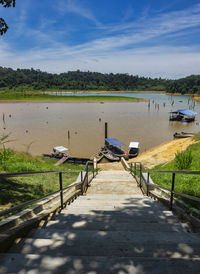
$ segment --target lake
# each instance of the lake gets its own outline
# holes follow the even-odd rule
[[[182,131],[189,132],[199,132],[199,123],[200,103],[192,101],[189,96],[174,96],[157,93],[112,93],[106,95],[125,96],[129,96],[150,99],[150,107],[148,102],[106,103],[40,103],[36,102],[30,103],[1,103],[1,134],[6,134],[11,133],[10,138],[14,140],[6,145],[15,149],[26,151],[30,145],[30,152],[35,155],[40,155],[44,153],[50,153],[54,146],[62,145],[68,147],[71,155],[81,157],[89,157],[97,152],[100,147],[104,145],[104,123],[108,122],[108,137],[114,137],[126,144],[125,149],[128,149],[128,145],[130,141],[136,141],[140,142],[141,151],[147,150],[162,143],[173,139],[173,133]],[[198,113],[196,117],[196,121],[192,123],[169,122],[169,112],[173,110],[191,108]],[[96,95],[96,93],[89,93],[89,95]],[[105,96],[105,93],[97,94]],[[67,137],[70,133],[70,138]]]

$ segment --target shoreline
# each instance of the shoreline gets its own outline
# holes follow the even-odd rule
[[[141,153],[135,158],[128,160],[128,163],[141,162],[146,167],[144,168],[150,169],[158,165],[163,165],[169,162],[174,159],[177,152],[186,150],[188,146],[197,142],[193,140],[192,137],[188,137],[190,138],[174,139],[175,140],[165,142],[157,146],[153,147],[146,151]],[[122,170],[123,168],[120,162],[116,162],[118,163],[99,164],[99,168],[103,170]]]
[[[113,91],[103,90],[105,91],[94,90],[80,91],[82,90],[75,91],[71,91],[65,90],[67,91],[50,91],[51,94],[52,93],[72,93],[76,94],[92,93],[160,93],[168,95],[175,95],[198,96],[198,94],[187,93],[183,94],[177,92],[175,93],[169,93],[165,91],[161,90],[160,91],[154,90],[140,90],[128,91],[124,90],[116,91],[111,90]],[[49,92],[44,92],[48,94]]]
[[[2,103],[33,103],[98,103],[102,104],[107,103],[132,103],[145,102],[149,101],[146,99],[140,99],[136,100],[130,100],[108,101],[80,101],[76,100],[68,101],[63,101],[65,100],[59,101],[60,100],[55,101],[41,100],[42,101],[36,100],[26,100],[28,101],[21,100],[17,101],[16,99],[15,101],[9,100],[0,101],[0,105]]]
[[[144,98],[140,98],[121,96],[61,96],[57,97],[52,95],[53,96],[46,96],[42,97],[36,95],[36,97],[32,96],[25,98],[15,98],[17,97],[11,98],[0,98],[0,103],[27,103],[31,102],[40,103],[40,102],[45,103],[57,103],[55,102],[64,103],[96,103],[117,102],[144,102],[148,101],[148,100]]]

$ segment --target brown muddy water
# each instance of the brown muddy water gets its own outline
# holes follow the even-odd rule
[[[35,155],[40,155],[44,153],[50,153],[54,146],[62,145],[68,147],[71,155],[79,157],[89,157],[96,153],[100,147],[104,145],[104,123],[108,122],[108,137],[114,137],[126,144],[125,149],[128,149],[128,145],[130,141],[136,141],[140,142],[141,151],[147,150],[162,143],[173,139],[173,133],[182,131],[189,132],[199,132],[199,127],[198,114],[196,121],[192,123],[169,122],[169,113],[171,106],[164,96],[159,102],[159,108],[153,99],[148,107],[148,102],[110,103],[0,103],[0,135],[10,133],[10,139],[14,139],[14,141],[6,145],[20,151],[26,151],[30,145],[29,152]],[[177,107],[181,108],[180,103],[177,103]],[[68,137],[68,130],[70,134],[70,140]]]

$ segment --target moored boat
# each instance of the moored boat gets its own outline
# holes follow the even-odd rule
[[[191,133],[181,132],[182,133],[175,132],[173,136],[175,137],[173,138],[186,138],[194,136],[195,133]]]
[[[86,164],[86,163],[91,160],[88,158],[81,158],[72,156],[66,153],[68,150],[69,149],[63,146],[56,146],[52,148],[54,149],[50,155],[46,154],[43,155],[46,159],[47,157],[52,158],[59,159],[59,160],[56,165],[57,165],[61,164],[65,162],[77,164]]]
[[[128,157],[131,158],[137,157],[139,153],[139,142],[130,142],[129,146]]]
[[[186,109],[178,109],[180,110],[172,111],[171,110],[169,120],[172,121],[191,122],[195,121],[195,117],[197,113],[193,111]]]
[[[102,154],[104,158],[111,162],[119,161],[120,159],[121,158],[115,155],[105,147],[101,148],[101,149],[99,153],[101,156]]]
[[[112,155],[115,157],[119,157],[119,158],[123,157],[127,159],[129,154],[120,147],[125,145],[125,144],[114,138],[105,138],[105,150],[106,150]]]

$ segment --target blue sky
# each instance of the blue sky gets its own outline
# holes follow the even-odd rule
[[[9,30],[5,35],[0,37],[0,66],[15,68],[32,68],[55,73],[66,72],[70,70],[93,71],[105,73],[125,73],[148,77],[178,78],[193,74],[200,74],[200,1],[192,0],[120,0],[16,0],[16,7],[7,9],[0,7],[0,17],[4,18],[9,26]]]

